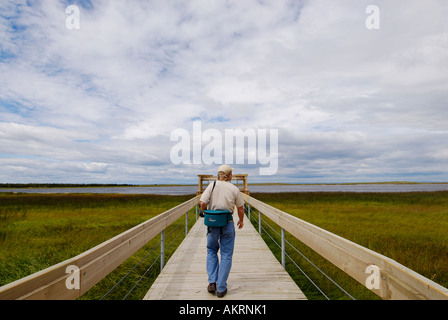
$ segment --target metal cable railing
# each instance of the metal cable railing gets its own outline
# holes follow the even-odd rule
[[[140,277],[134,284],[131,288],[123,298],[122,300],[125,300],[129,295],[137,286],[146,275],[152,268],[155,264],[156,262],[162,258],[162,255],[158,255],[158,256]],[[180,230],[175,237],[165,248],[165,250],[168,250],[169,248],[182,232],[184,230]],[[167,237],[175,231],[181,227],[180,223],[179,225],[169,232],[166,236]],[[161,241],[157,244],[159,245],[163,242]]]
[[[120,266],[124,269],[123,263],[132,256],[136,259],[140,259],[135,255],[141,249],[160,234],[162,235],[160,245],[162,253],[160,260],[162,269],[164,262],[164,239],[165,229],[180,218],[185,217],[186,226],[184,233],[188,234],[188,213],[198,205],[198,195],[188,200],[123,232],[112,238],[84,252],[45,269],[0,287],[0,299],[5,300],[24,299],[47,300],[58,299],[71,300],[78,299]],[[122,284],[152,253],[147,253],[136,265],[131,268],[124,277],[100,298],[103,299],[116,289],[118,284]],[[91,294],[95,295],[101,290],[99,285]]]
[[[330,299],[319,287],[305,272],[304,270],[297,265],[289,255],[285,252],[285,254],[290,260],[299,270],[310,282],[327,300],[331,300]],[[269,234],[265,228],[261,225],[262,230],[264,231],[266,235],[268,235],[271,240],[276,244],[279,249],[282,249],[281,245],[279,245],[275,239]],[[269,224],[267,224],[276,234],[280,236]]]
[[[114,289],[118,287],[118,285],[124,281],[142,262],[158,247],[159,247],[161,242],[159,241],[145,256],[126,273],[115,285],[100,298],[100,300],[102,300],[111,293]]]
[[[163,267],[165,262],[165,253],[173,244],[183,232],[182,226],[183,228],[184,226],[182,223],[178,223],[178,225],[165,235],[163,230],[162,232],[160,241],[156,244],[133,266],[131,268],[119,281],[100,298],[101,301],[106,297],[115,289],[129,277],[137,268],[140,265],[151,256],[152,253],[158,248],[160,248],[160,252],[157,256],[151,263],[149,267],[143,272],[138,279],[126,293],[122,300],[125,300],[134,290],[142,280],[143,280],[147,273],[151,271],[158,261],[162,259],[160,271]],[[197,219],[197,215],[192,217],[193,218],[188,219],[188,213],[187,211],[185,220],[185,236],[187,235],[189,226],[192,226],[192,221]],[[175,235],[173,239],[165,247],[164,242],[171,234],[177,231],[179,230]]]
[[[261,236],[262,229],[265,233],[282,252],[282,264],[285,269],[285,257],[287,257],[295,266],[327,300],[331,299],[323,291],[310,277],[291,257],[286,251],[285,244],[287,244],[292,248],[318,271],[323,275],[345,294],[352,299],[355,300],[355,298],[351,295],[330,277],[301,252],[295,247],[286,239],[284,234],[284,230],[282,228],[282,234],[280,234],[268,223],[261,219],[261,215],[259,211],[257,224],[258,224],[260,235]],[[279,237],[281,238],[282,245],[277,242],[269,233],[263,226],[263,222]],[[252,216],[249,204],[245,205],[245,210],[250,220]],[[255,217],[255,221],[257,220]]]

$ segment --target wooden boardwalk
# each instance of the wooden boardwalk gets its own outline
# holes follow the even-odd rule
[[[208,279],[206,271],[206,228],[203,223],[203,219],[199,219],[190,232],[169,260],[162,271],[145,296],[143,300],[207,300],[211,299],[248,300],[306,300],[305,296],[289,275],[283,268],[247,218],[244,221],[244,227],[240,230],[236,228],[236,237],[232,268],[228,280],[228,292],[224,298],[218,298],[207,291]]]

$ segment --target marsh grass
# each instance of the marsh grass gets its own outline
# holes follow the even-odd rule
[[[21,278],[75,256],[191,198],[186,196],[95,194],[15,194],[5,193],[0,195],[0,286]],[[448,287],[448,192],[384,193],[310,193],[251,194],[256,198],[290,214],[391,258],[443,286]],[[160,237],[156,237],[85,294],[80,299],[142,299],[160,271],[159,246]],[[374,294],[286,232],[286,239],[302,253],[356,299],[379,299]],[[293,259],[330,299],[351,299],[339,289],[287,244],[287,253]],[[310,300],[326,299],[292,262],[287,259],[286,269]],[[166,229],[166,262],[183,239],[184,231],[184,216]],[[279,244],[279,238],[269,227],[280,233],[280,228],[263,216],[263,227],[268,230]],[[280,251],[270,238],[263,233],[263,237],[280,262]],[[190,214],[190,228],[194,222],[194,214]],[[258,228],[256,219],[252,219],[254,226]],[[114,287],[108,295],[103,296]]]
[[[86,300],[141,300],[145,295],[159,274],[161,269],[160,262],[160,236],[157,236],[149,242],[86,293],[79,299]],[[183,239],[185,234],[185,217],[183,216],[171,225],[165,231],[165,265]],[[194,211],[189,211],[189,230],[195,223]]]
[[[0,194],[0,286],[19,279],[77,255],[193,197],[191,196],[130,195],[106,194],[5,194]],[[148,250],[159,242],[161,237],[156,237],[81,298],[86,299],[99,299],[131,268],[146,255]],[[118,289],[106,297],[110,299],[122,299],[134,283],[135,278],[140,278],[139,272],[148,267],[160,252],[158,247],[121,285],[123,289]],[[142,290],[134,289],[126,299],[141,299],[149,287]],[[141,281],[142,285],[153,281],[157,268],[147,273]],[[182,232],[166,253],[166,261],[183,238]],[[166,230],[166,235],[180,225],[184,226],[186,218],[182,217]],[[167,237],[166,242],[172,241]],[[153,264],[160,268],[160,264]]]
[[[443,286],[448,288],[448,192],[412,192],[408,193],[309,193],[251,194],[256,198],[292,215],[393,259],[411,269]],[[337,268],[287,233],[285,238],[291,243],[356,299],[377,299],[377,297]],[[330,299],[351,299],[293,250],[287,246],[287,251],[293,259],[312,279]],[[326,299],[287,258],[287,269],[302,289],[309,299]],[[270,238],[264,234],[264,238],[280,261],[280,251]],[[264,221],[280,234],[280,228],[263,216]],[[280,243],[278,235],[276,242]],[[265,229],[270,230],[266,225]]]

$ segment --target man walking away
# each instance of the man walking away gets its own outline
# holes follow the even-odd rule
[[[235,237],[235,229],[232,215],[228,224],[224,227],[208,227],[207,234],[207,255],[208,291],[213,294],[217,289],[217,296],[221,298],[227,293],[227,281],[232,264],[232,258],[234,249]],[[228,165],[223,165],[218,168],[218,180],[214,183],[209,184],[200,199],[202,212],[206,210],[209,203],[209,210],[227,210],[233,212],[236,205],[239,219],[237,225],[240,230],[243,226],[244,212],[243,206],[244,202],[238,188],[231,183],[233,169]],[[217,253],[220,249],[221,259],[220,264]]]

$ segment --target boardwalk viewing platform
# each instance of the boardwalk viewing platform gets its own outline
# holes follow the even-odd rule
[[[236,237],[232,268],[228,280],[228,293],[221,299],[242,300],[294,300],[307,298],[278,261],[248,219],[245,219],[243,229],[236,228]],[[206,228],[201,218],[194,226],[168,262],[146,295],[144,300],[157,300],[161,299],[174,300],[205,300],[218,298],[207,291],[206,252]]]

